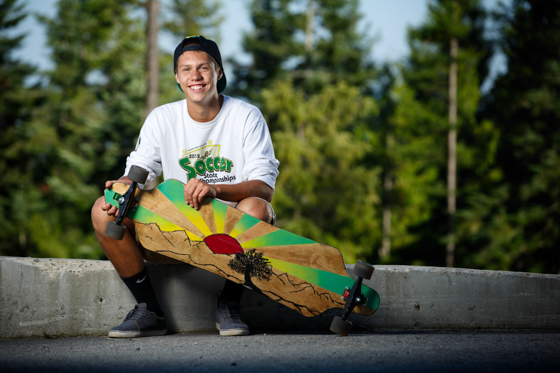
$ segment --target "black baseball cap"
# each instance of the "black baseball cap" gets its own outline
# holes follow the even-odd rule
[[[192,36],[188,36],[179,43],[174,52],[174,71],[176,74],[177,68],[177,63],[180,56],[187,51],[199,50],[205,52],[215,59],[222,70],[223,74],[217,85],[217,90],[219,95],[224,90],[227,84],[226,76],[224,71],[220,52],[217,45],[214,41],[207,39],[200,35],[194,35]],[[178,85],[180,90],[182,90],[179,84]]]

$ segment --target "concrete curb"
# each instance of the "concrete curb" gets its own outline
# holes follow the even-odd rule
[[[560,275],[553,275],[429,267],[387,266],[380,265],[366,284],[380,292],[381,306],[375,314],[369,317],[352,315],[351,320],[370,329],[560,329]],[[0,257],[0,338],[12,338],[91,335],[103,335],[113,326],[119,324],[135,302],[108,261]],[[200,269],[186,265],[149,265],[148,269],[159,298],[168,320],[170,330],[174,332],[205,332],[214,331],[216,295],[223,285],[222,278]],[[328,330],[333,315],[339,315],[341,310],[333,310],[313,318],[307,318],[261,295],[247,291],[243,300],[243,316],[253,331],[301,331]]]

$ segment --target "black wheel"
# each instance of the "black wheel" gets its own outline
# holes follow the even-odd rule
[[[122,240],[127,229],[126,226],[122,225],[117,225],[114,221],[110,221],[107,226],[105,231],[105,235],[114,239],[118,240]]]
[[[330,328],[331,331],[338,334],[342,336],[347,336],[349,333],[352,327],[352,322],[343,320],[341,317],[337,316],[335,317],[334,317],[332,322]]]
[[[374,267],[367,263],[361,261],[357,261],[356,265],[355,265],[353,270],[353,274],[364,279],[369,280],[371,277],[373,273],[374,269]]]
[[[149,172],[146,170],[138,166],[133,165],[130,169],[127,176],[129,179],[140,184],[144,184],[147,179]]]

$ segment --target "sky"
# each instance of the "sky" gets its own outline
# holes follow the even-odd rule
[[[426,0],[360,0],[360,11],[364,16],[362,26],[363,31],[368,24],[368,36],[377,36],[379,40],[372,49],[372,57],[377,61],[395,60],[404,57],[407,53],[408,49],[406,45],[406,27],[410,25],[416,26],[421,23],[426,14]],[[249,16],[248,7],[250,0],[222,0],[225,9],[224,13],[225,19],[221,31],[221,40],[220,47],[223,59],[230,57],[237,53],[240,49],[243,31],[250,31],[252,26]],[[16,57],[29,61],[45,69],[50,67],[48,51],[46,48],[37,48],[38,45],[46,45],[45,29],[31,15],[23,21],[17,31],[28,33],[22,49],[15,53]],[[55,5],[57,0],[25,0],[27,12],[34,12],[53,17],[56,11]],[[176,43],[172,41],[162,38],[160,46],[171,53]],[[172,46],[168,45],[172,42]]]
[[[359,10],[363,17],[360,31],[377,40],[372,49],[372,58],[377,62],[396,61],[407,56],[408,48],[406,41],[406,35],[407,27],[416,27],[424,21],[427,15],[427,0],[361,0]],[[251,0],[221,0],[225,8],[223,12],[225,20],[221,28],[221,40],[220,47],[222,59],[226,60],[239,52],[244,31],[250,31],[252,26],[249,16],[248,6]],[[28,33],[22,49],[16,52],[14,56],[30,62],[43,70],[52,67],[50,63],[48,49],[37,46],[46,46],[45,30],[33,16],[29,16],[20,25],[17,32],[24,32]],[[53,17],[56,11],[55,5],[58,0],[25,0],[27,12],[34,12]],[[161,48],[172,53],[176,42],[163,37],[159,40]],[[502,68],[503,62],[498,59],[493,65],[493,70],[498,71]],[[485,4],[493,6],[498,0],[484,0]],[[228,68],[227,63],[224,67],[227,73]],[[160,0],[161,5],[167,0]]]

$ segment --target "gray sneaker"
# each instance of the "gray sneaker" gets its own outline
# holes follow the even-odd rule
[[[148,311],[146,303],[139,303],[134,309],[130,311],[121,325],[112,328],[107,337],[122,338],[130,338],[150,336],[158,336],[167,334],[166,320],[165,317],[160,317],[156,315],[156,313]]]
[[[239,302],[224,301],[220,300],[218,303],[218,308],[216,311],[216,327],[220,332],[220,336],[238,336],[249,335],[250,333],[248,325],[241,320],[240,311],[240,306]]]

